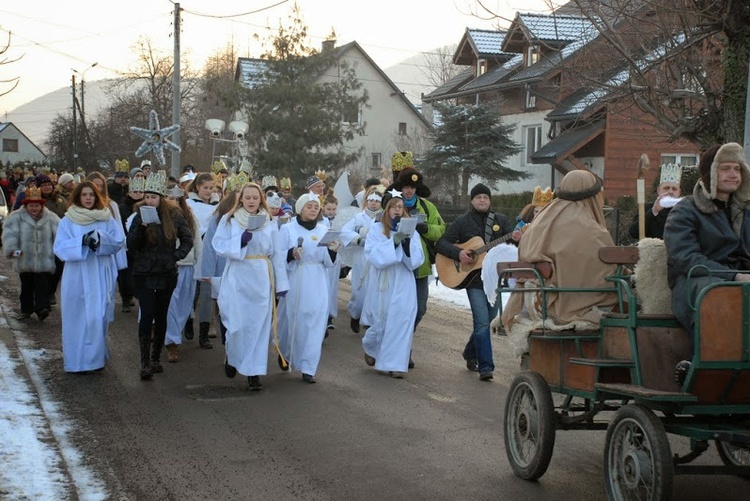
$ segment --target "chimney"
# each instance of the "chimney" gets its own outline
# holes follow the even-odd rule
[[[335,48],[336,42],[336,36],[335,31],[332,27],[331,33],[328,36],[322,43],[322,52],[326,52],[331,50]]]

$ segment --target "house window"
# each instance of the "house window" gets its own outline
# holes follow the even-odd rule
[[[348,124],[360,124],[360,109],[358,103],[355,101],[350,101],[344,104],[342,122]]]
[[[526,166],[531,164],[531,156],[541,147],[542,137],[542,125],[534,125],[532,126],[527,126],[523,128],[524,136],[523,140],[524,142],[525,162]]]
[[[3,139],[3,152],[17,152],[19,151],[18,140],[16,139]]]
[[[379,169],[381,166],[382,161],[382,157],[381,153],[372,153],[371,156],[371,167],[374,169]]]
[[[477,77],[483,74],[487,71],[487,61],[484,59],[478,59],[477,62],[477,68],[476,75]]]
[[[697,166],[698,162],[698,156],[694,154],[683,155],[679,154],[661,154],[661,164],[678,164],[684,167],[693,167]]]
[[[536,96],[534,95],[532,90],[530,86],[527,86],[526,91],[526,107],[527,109],[536,107]]]
[[[539,47],[535,45],[531,45],[527,47],[526,56],[526,67],[531,66],[539,61],[540,56]]]
[[[399,122],[398,127],[398,135],[402,136],[406,136],[407,134],[407,124],[404,122]]]

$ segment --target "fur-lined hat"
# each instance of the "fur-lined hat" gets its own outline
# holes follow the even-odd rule
[[[711,199],[715,199],[717,195],[717,171],[719,164],[727,162],[734,162],[740,164],[742,175],[740,190],[750,182],[750,168],[745,159],[743,147],[736,143],[727,143],[719,147],[715,146],[706,151],[703,155],[699,164],[700,183],[702,187],[704,194]]]
[[[407,168],[402,170],[393,186],[397,190],[401,192],[404,186],[410,186],[415,188],[417,196],[424,198],[429,198],[431,191],[429,187],[424,184],[423,179],[423,175],[413,168]]]

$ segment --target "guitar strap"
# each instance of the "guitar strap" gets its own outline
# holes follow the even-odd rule
[[[493,228],[495,220],[495,216],[494,212],[490,211],[486,220],[484,240],[485,244],[490,242],[492,240],[493,232]]]

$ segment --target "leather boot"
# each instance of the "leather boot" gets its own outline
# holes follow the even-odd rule
[[[212,343],[209,340],[208,336],[210,328],[210,322],[200,322],[199,327],[199,344],[201,348],[206,349],[212,349],[213,347]]]
[[[139,338],[140,348],[140,357],[141,361],[140,380],[146,380],[151,379],[153,372],[150,362],[149,358],[150,342],[150,338]]]
[[[160,362],[160,358],[164,341],[164,334],[158,335],[154,334],[152,343],[151,352],[151,366],[153,373],[163,373],[163,367]]]
[[[193,318],[189,317],[186,322],[185,326],[184,327],[183,334],[186,340],[191,340],[194,338],[193,323]]]

